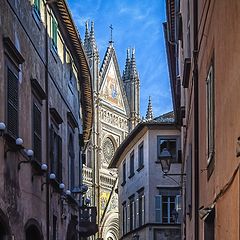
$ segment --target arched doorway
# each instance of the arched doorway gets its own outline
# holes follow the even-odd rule
[[[25,227],[25,239],[28,240],[43,240],[43,237],[40,226],[36,220],[32,219],[30,219],[27,223]]]

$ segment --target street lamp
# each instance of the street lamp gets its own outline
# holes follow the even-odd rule
[[[165,174],[169,172],[171,163],[172,156],[171,155],[167,148],[164,148],[161,152],[159,156],[160,163],[162,168],[162,170],[164,173]]]

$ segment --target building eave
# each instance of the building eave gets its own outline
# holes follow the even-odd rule
[[[91,135],[91,131],[93,122],[93,94],[91,76],[86,56],[82,46],[79,34],[75,26],[73,21],[69,10],[65,0],[52,1],[50,0],[47,2],[53,11],[55,16],[58,21],[59,27],[64,38],[65,42],[73,57],[75,63],[78,70],[78,79],[80,88],[81,96],[81,101],[83,124],[83,137],[85,144],[89,141]]]
[[[128,145],[132,143],[135,138],[140,135],[144,135],[147,131],[152,129],[167,130],[172,130],[177,129],[175,123],[163,123],[152,121],[148,121],[150,122],[141,122],[134,128],[120,145],[117,149],[110,163],[108,168],[116,168],[119,164],[122,158],[121,157]]]

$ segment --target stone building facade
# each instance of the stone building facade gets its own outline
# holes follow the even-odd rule
[[[240,48],[239,44],[240,36],[237,23],[240,19],[240,1],[227,1],[221,0],[217,1],[187,0],[178,1],[174,0],[167,0],[166,4],[167,8],[167,23],[165,24],[166,42],[175,113],[178,117],[178,125],[182,127],[183,170],[187,174],[184,195],[183,207],[184,215],[182,238],[198,240],[229,239],[236,240],[240,238],[240,197],[239,132],[239,115],[237,108],[239,101],[239,76]]]
[[[79,200],[80,196],[72,193],[73,188],[81,186],[82,151],[90,137],[93,118],[93,103],[90,70],[77,32],[75,28],[65,1],[23,0],[2,0],[0,10],[0,123],[0,161],[1,167],[0,182],[0,239],[15,239],[19,240],[38,239],[78,239],[86,234],[83,230],[86,221],[82,212],[86,210],[94,213],[94,209],[84,208]],[[92,234],[97,230],[96,225],[92,225]],[[89,219],[87,225],[91,225]]]
[[[98,238],[118,240],[118,226],[119,222],[118,218],[117,195],[114,190],[117,184],[117,175],[116,171],[109,170],[108,167],[110,161],[113,156],[116,149],[129,133],[129,131],[135,127],[139,121],[139,79],[136,67],[135,50],[133,49],[130,57],[130,50],[127,51],[127,55],[126,64],[123,76],[121,76],[115,50],[112,39],[109,43],[101,67],[99,66],[100,62],[99,54],[94,33],[94,24],[92,21],[90,30],[87,22],[84,43],[84,47],[88,60],[92,77],[93,90],[94,94],[94,121],[91,138],[86,153],[86,165],[83,170],[84,176],[84,181],[89,187],[88,193],[94,206],[98,207],[98,219],[99,229]]]
[[[173,118],[169,118],[170,114],[141,122],[127,137],[118,148],[110,164],[110,168],[117,168],[119,173],[118,192],[120,223],[120,235],[119,239],[130,240],[134,239],[143,240],[181,240],[181,208],[180,204],[181,200],[181,178],[179,175],[165,176],[162,170],[160,162],[160,156],[166,147],[171,154],[171,166],[169,174],[179,174],[181,171],[181,153],[180,148],[181,144],[180,131],[176,128]],[[148,110],[147,115],[152,115]]]

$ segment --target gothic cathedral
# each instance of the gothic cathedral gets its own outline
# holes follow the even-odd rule
[[[140,90],[138,73],[136,68],[135,53],[134,48],[131,53],[128,48],[125,69],[122,77],[119,68],[117,58],[112,39],[109,42],[101,67],[99,68],[100,61],[99,54],[94,34],[94,25],[91,21],[91,28],[89,33],[88,24],[87,22],[84,43],[84,47],[88,60],[93,82],[94,102],[94,119],[91,138],[86,151],[86,163],[83,169],[83,182],[88,185],[89,189],[87,194],[92,201],[92,205],[97,206],[98,212],[98,221],[99,231],[97,238],[107,240],[117,240],[119,231],[117,188],[117,172],[108,169],[108,165],[116,149],[121,143],[132,129],[137,125],[140,120],[139,109],[139,90]]]

